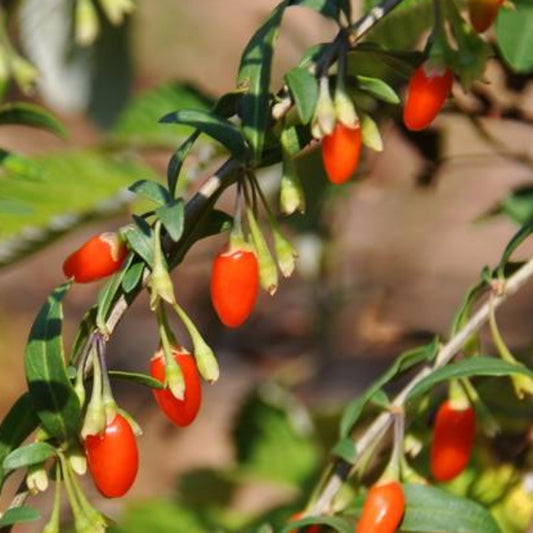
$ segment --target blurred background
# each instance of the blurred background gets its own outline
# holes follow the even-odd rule
[[[494,265],[518,224],[533,212],[531,188],[533,132],[530,124],[533,84],[528,76],[511,76],[497,56],[490,61],[485,81],[469,96],[456,86],[453,100],[428,132],[408,135],[400,124],[401,109],[388,106],[379,122],[386,149],[379,154],[366,150],[360,171],[348,185],[334,188],[327,185],[316,146],[296,159],[309,204],[306,216],[292,215],[283,225],[300,254],[296,275],[282,282],[274,298],[262,293],[250,320],[238,330],[226,330],[217,320],[209,300],[209,276],[213,256],[226,241],[226,234],[199,242],[173,275],[178,300],[189,312],[219,357],[222,373],[218,384],[204,387],[205,396],[199,417],[189,429],[175,429],[159,412],[148,389],[116,383],[116,400],[139,421],[145,433],[139,440],[142,466],[132,491],[119,501],[101,499],[88,480],[87,486],[98,507],[114,517],[123,517],[122,531],[202,531],[221,521],[230,528],[253,522],[270,509],[286,517],[302,504],[336,436],[336,424],[341,408],[365,388],[402,350],[428,342],[436,333],[446,337],[453,314],[467,288],[477,281],[483,265]],[[61,118],[70,134],[65,141],[45,132],[18,127],[0,128],[0,146],[39,163],[45,174],[16,183],[12,176],[0,176],[0,309],[0,417],[25,388],[22,360],[29,327],[48,293],[63,280],[61,265],[65,257],[93,234],[127,224],[131,214],[147,207],[125,189],[138,178],[164,179],[168,159],[188,129],[156,122],[163,115],[182,107],[199,107],[234,87],[241,52],[251,35],[277,2],[273,0],[219,0],[138,2],[135,12],[114,28],[100,15],[100,34],[93,45],[65,54],[70,14],[60,0],[25,0],[13,26],[13,42],[40,72],[35,100]],[[139,297],[108,344],[109,367],[145,372],[159,341],[146,296]],[[273,88],[279,87],[283,75],[312,44],[332,39],[336,26],[308,9],[293,9],[285,17],[275,54]],[[526,287],[499,312],[500,325],[510,346],[529,357],[533,311],[533,287]],[[188,197],[223,160],[221,149],[204,138],[189,160],[182,192]],[[70,344],[80,318],[96,299],[99,284],[73,287],[65,304],[66,341]],[[260,178],[276,203],[280,167],[262,170]],[[417,46],[410,32],[402,30],[397,46]],[[233,210],[230,190],[220,200],[221,209]],[[8,503],[15,484],[2,494],[1,505]],[[12,87],[8,98],[27,98]],[[34,525],[19,528],[28,533],[40,530]],[[524,257],[533,250],[526,245],[521,253]],[[420,21],[425,12],[413,12]]]

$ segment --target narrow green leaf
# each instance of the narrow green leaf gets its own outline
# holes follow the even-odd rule
[[[18,523],[29,522],[38,520],[41,516],[40,512],[36,509],[25,506],[8,509],[0,519],[0,528],[11,526]]]
[[[98,293],[97,304],[96,325],[101,331],[105,331],[106,327],[105,325],[110,310],[119,293],[125,273],[132,263],[134,258],[133,254],[129,254],[120,271],[114,275],[109,279]]]
[[[527,73],[533,71],[533,4],[526,0],[515,0],[516,10],[506,9],[500,9],[496,24],[496,32],[498,45],[507,64],[516,72]]]
[[[340,435],[341,439],[345,438],[349,435],[368,401],[383,387],[392,379],[401,373],[418,364],[432,360],[435,356],[437,352],[439,344],[437,336],[433,341],[426,345],[405,352],[400,355],[386,372],[379,378],[359,397],[348,404],[342,415],[340,423]]]
[[[524,224],[512,238],[506,246],[503,252],[499,264],[497,268],[503,270],[514,252],[533,232],[533,218]]]
[[[298,67],[288,72],[285,76],[285,79],[295,102],[299,117],[303,124],[308,124],[311,120],[315,109],[318,96],[318,83],[316,79],[307,69]]]
[[[272,12],[267,20],[250,39],[241,57],[237,81],[238,87],[248,89],[242,100],[242,115],[244,135],[252,147],[254,161],[259,162],[262,154],[265,138],[265,132],[268,121],[269,108],[271,71],[274,46],[284,12],[288,4],[288,0],[283,0]]]
[[[130,248],[143,259],[148,266],[151,267],[153,263],[153,236],[151,230],[149,234],[145,228],[144,232],[138,225],[130,225],[122,229],[121,234],[127,241]]]
[[[407,484],[403,486],[406,502],[406,511],[400,527],[401,532],[436,533],[501,533],[500,529],[489,511],[478,503],[463,497],[457,496],[447,491],[430,486],[411,484]]]
[[[379,78],[357,75],[357,84],[360,89],[372,95],[376,98],[387,103],[396,104],[400,103],[400,98],[394,89],[384,81]]]
[[[172,198],[174,198],[176,194],[176,188],[180,172],[184,162],[198,138],[200,134],[200,130],[196,130],[182,143],[170,158],[167,169],[167,184]]]
[[[62,137],[66,137],[66,130],[60,121],[49,112],[37,105],[28,103],[16,102],[14,103],[8,103],[0,105],[0,125],[4,124],[17,125],[24,125],[43,129]]]
[[[71,282],[65,282],[53,291],[41,309],[31,329],[29,339],[25,349],[24,364],[26,377],[29,389],[35,408],[43,426],[50,435],[64,441],[77,436],[81,417],[81,411],[78,398],[67,375],[63,350],[62,333],[62,322],[63,318],[62,301],[71,285]]]
[[[129,190],[154,202],[159,205],[166,205],[171,199],[171,197],[168,190],[164,188],[161,184],[155,181],[143,179],[136,182],[129,186]]]
[[[453,363],[434,371],[429,375],[423,379],[412,389],[407,398],[408,400],[412,400],[424,394],[439,383],[453,379],[464,378],[476,376],[507,376],[515,374],[522,374],[527,376],[533,378],[533,371],[521,364],[516,364],[510,363],[498,358],[482,356],[476,356]]]
[[[340,12],[339,0],[292,0],[288,3],[289,7],[296,6],[306,7],[311,9],[321,14],[326,17],[338,20]]]
[[[353,522],[344,518],[338,516],[322,515],[320,516],[315,516],[298,520],[292,521],[285,526],[281,531],[281,533],[289,533],[292,531],[298,531],[305,526],[316,524],[327,526],[340,533],[353,533],[354,529]]]
[[[358,458],[358,454],[356,445],[352,439],[347,437],[338,441],[332,449],[331,452],[334,455],[342,459],[350,464],[354,464]]]
[[[164,385],[158,380],[149,375],[138,373],[122,371],[110,370],[108,373],[110,377],[116,379],[129,382],[148,387],[154,389],[165,389]]]
[[[12,451],[3,461],[2,465],[4,470],[13,470],[41,463],[52,457],[56,454],[56,449],[48,444],[43,442],[36,442],[18,448]]]
[[[138,262],[131,265],[126,271],[122,280],[122,288],[126,294],[129,294],[138,284],[142,277],[144,270],[145,265],[141,262]]]
[[[157,209],[156,214],[174,242],[177,242],[181,237],[183,232],[184,218],[184,206],[183,201],[180,199]]]
[[[11,451],[17,447],[37,428],[39,421],[29,393],[23,393],[13,405],[0,424],[0,488],[2,487],[3,481],[3,472],[2,463],[4,459]]]
[[[194,110],[181,110],[166,115],[161,118],[159,122],[166,123],[173,123],[184,124],[200,130],[204,133],[215,139],[227,148],[233,156],[240,160],[244,161],[248,159],[249,153],[248,148],[238,128],[230,122],[209,112]]]
[[[84,315],[78,327],[77,333],[71,348],[71,351],[69,359],[69,364],[76,364],[83,348],[89,337],[94,331],[96,327],[97,305],[95,304]]]

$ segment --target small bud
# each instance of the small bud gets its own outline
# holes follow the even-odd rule
[[[367,114],[363,114],[361,118],[361,130],[362,142],[368,147],[374,150],[379,152],[383,151],[383,143],[381,135],[377,125],[373,119]]]
[[[281,136],[282,154],[282,176],[280,188],[280,208],[283,213],[289,215],[296,211],[305,212],[305,196],[292,155],[300,149],[297,135],[294,128],[283,129]]]
[[[39,73],[39,72],[29,61],[15,54],[11,56],[11,67],[17,83],[23,92],[27,94],[33,94]]]
[[[99,32],[99,25],[98,16],[94,5],[91,0],[77,0],[75,16],[75,42],[81,46],[87,46],[92,44],[95,40]]]
[[[120,25],[124,19],[125,15],[129,14],[134,11],[135,6],[132,0],[100,0],[101,6],[110,22],[115,25]]]
[[[282,234],[278,228],[273,227],[272,231],[274,239],[274,244],[278,265],[281,272],[284,277],[290,277],[294,271],[295,265],[295,258],[297,257],[297,253],[295,249],[287,239]]]
[[[342,87],[338,86],[335,92],[335,99],[334,104],[337,120],[349,128],[355,128],[359,121],[354,105],[350,97],[347,95]]]
[[[43,463],[36,465],[32,465],[28,467],[28,472],[26,478],[26,484],[30,493],[34,495],[40,492],[45,492],[49,486],[49,482],[48,475]]]
[[[331,96],[329,88],[329,81],[326,75],[320,79],[319,94],[314,115],[312,120],[311,129],[313,137],[320,139],[326,135],[331,135],[334,129],[336,122],[336,111]]]
[[[182,372],[171,353],[168,358],[165,353],[165,360],[166,364],[165,369],[165,377],[167,385],[174,397],[179,400],[183,400],[185,396],[185,384]]]
[[[278,286],[278,277],[276,265],[269,250],[263,234],[255,218],[251,209],[247,207],[246,211],[253,244],[255,249],[259,265],[259,275],[261,287],[271,295],[274,295]]]
[[[161,299],[172,305],[176,303],[173,286],[163,254],[161,247],[160,229],[162,224],[158,221],[155,226],[154,239],[154,260],[150,282],[151,295],[150,298],[150,308],[155,311]]]
[[[76,474],[81,476],[85,474],[87,470],[87,461],[85,455],[78,446],[70,450],[68,456],[68,460],[72,469]]]

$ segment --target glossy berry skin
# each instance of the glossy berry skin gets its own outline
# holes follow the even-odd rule
[[[476,31],[476,32],[481,33],[485,32],[493,23],[497,17],[499,8],[503,4],[503,0],[469,0],[468,5],[469,17],[472,25]]]
[[[423,64],[416,69],[410,80],[408,88],[406,101],[403,112],[403,118],[405,126],[410,130],[415,131],[424,129],[429,126],[438,114],[441,109],[451,90],[453,82],[453,76],[451,71],[448,67],[441,74],[435,73],[427,74]]]
[[[109,499],[123,496],[130,488],[134,482],[138,471],[139,459],[136,439],[130,424],[121,414],[117,413],[112,422],[108,423],[103,431],[96,435],[89,435],[85,441],[85,451],[90,472],[97,487],[101,494]]]
[[[375,484],[370,490],[365,501],[360,519],[359,519],[355,533],[394,533],[397,529],[401,521],[405,508],[405,497],[400,483],[396,481],[392,481],[384,484]]]
[[[360,158],[362,138],[359,124],[353,128],[348,127],[338,121],[331,135],[326,135],[322,141],[322,157],[328,178],[333,184],[341,184],[346,182],[353,174],[357,168]]]
[[[164,389],[154,389],[153,391],[156,401],[160,408],[170,421],[180,427],[185,427],[192,423],[199,411],[201,404],[202,393],[200,377],[195,362],[194,357],[183,349],[173,348],[173,355],[181,370],[184,378],[185,386],[184,400],[180,400],[176,398],[168,387]],[[150,371],[152,376],[163,384],[165,381],[165,359],[162,350],[159,350],[151,360],[151,366]]]
[[[450,401],[445,401],[440,407],[437,413],[432,441],[430,459],[432,476],[437,480],[443,482],[451,480],[461,473],[467,466],[473,446],[475,434],[475,413],[471,406],[462,409],[454,408]]]
[[[216,257],[213,264],[210,287],[212,304],[221,322],[228,327],[235,328],[244,323],[252,311],[257,297],[259,285],[259,270],[258,263],[255,253],[241,248],[224,248]]]
[[[86,283],[98,280],[117,272],[120,268],[127,252],[126,246],[120,242],[116,233],[106,232],[91,238],[77,250],[67,257],[63,264],[63,272],[67,278],[72,278],[79,283]]]

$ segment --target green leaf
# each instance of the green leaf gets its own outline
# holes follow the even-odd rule
[[[533,232],[533,217],[521,227],[514,235],[506,246],[502,254],[498,267],[498,269],[503,270],[508,262],[510,261],[511,257],[514,252]]]
[[[31,181],[36,180],[41,180],[43,177],[43,169],[31,159],[16,153],[7,151],[1,148],[0,149],[0,164],[7,173],[14,179],[22,179]]]
[[[243,161],[247,159],[249,155],[248,148],[238,128],[230,122],[209,112],[194,110],[181,110],[166,115],[161,118],[159,122],[170,124],[178,123],[187,125],[198,129],[216,140],[226,147],[232,155],[238,159]]]
[[[106,331],[106,321],[110,310],[119,293],[124,275],[127,270],[132,263],[134,256],[129,254],[120,271],[114,275],[109,279],[98,293],[96,323],[97,327],[102,331]]]
[[[283,0],[272,12],[267,20],[250,39],[241,57],[237,81],[238,87],[248,89],[242,100],[242,116],[244,135],[252,147],[253,157],[256,162],[260,161],[265,140],[265,132],[269,117],[270,86],[271,72],[274,45],[284,12],[288,4],[288,0]]]
[[[0,424],[0,488],[2,487],[3,481],[3,469],[1,465],[4,459],[11,451],[17,447],[37,428],[39,421],[36,413],[29,393],[23,393],[13,405]]]
[[[313,438],[313,429],[305,409],[290,393],[274,383],[267,383],[258,389],[254,388],[249,394],[236,417],[233,433],[238,463],[241,473],[257,478],[299,486],[309,480],[315,473],[319,460],[319,450]]]
[[[172,147],[191,134],[188,127],[180,124],[170,127],[161,125],[158,120],[171,110],[190,109],[207,112],[213,104],[213,99],[192,86],[178,82],[171,82],[155,88],[140,95],[131,102],[122,113],[112,130],[111,139],[116,142],[124,143],[141,147]]]
[[[77,437],[81,416],[81,411],[78,398],[71,383],[68,378],[65,364],[61,329],[63,320],[62,301],[71,285],[71,282],[65,282],[53,291],[41,309],[31,329],[29,339],[25,349],[24,364],[26,377],[29,389],[35,408],[43,426],[50,435],[64,441]]]
[[[125,272],[122,281],[122,288],[127,295],[137,286],[143,275],[145,265],[140,262],[132,264]]]
[[[487,213],[481,216],[480,220],[502,214],[507,216],[512,220],[520,225],[525,224],[533,218],[533,186],[525,184],[513,189],[511,193],[502,200]]]
[[[184,218],[184,205],[182,200],[178,200],[165,206],[161,207],[156,210],[156,214],[173,241],[176,242],[181,238],[183,232]]]
[[[29,522],[38,520],[41,516],[40,512],[36,509],[25,506],[21,506],[23,507],[18,507],[7,510],[0,519],[0,528],[11,526],[18,523]]]
[[[200,134],[200,130],[196,130],[178,148],[174,153],[169,161],[167,169],[167,182],[171,197],[175,197],[177,184],[179,175],[184,162],[194,145]]]
[[[59,152],[30,159],[42,170],[39,181],[24,179],[8,170],[0,180],[0,217],[1,221],[0,244],[0,266],[10,264],[37,250],[72,229],[92,220],[105,218],[124,211],[132,196],[126,189],[135,179],[148,178],[158,179],[156,173],[147,166],[130,162],[118,155],[111,156],[88,150],[75,152]]]
[[[285,78],[295,102],[299,117],[303,124],[309,124],[313,115],[318,97],[318,83],[315,77],[309,73],[307,69],[298,67],[286,73]]]
[[[361,414],[365,406],[378,391],[399,374],[418,364],[432,360],[435,356],[438,350],[439,342],[437,336],[431,343],[405,352],[400,355],[386,372],[379,378],[359,397],[348,404],[342,415],[340,423],[340,435],[341,439],[348,437]]]
[[[451,379],[464,378],[476,376],[507,376],[515,374],[523,374],[533,378],[533,371],[523,365],[510,363],[498,358],[481,356],[476,356],[453,363],[434,371],[419,382],[410,392],[407,399],[412,400],[424,394],[437,384]]]
[[[338,441],[331,450],[331,454],[337,456],[345,461],[350,464],[355,464],[358,458],[358,454],[357,447],[354,441],[351,438],[347,437]]]
[[[136,182],[129,186],[129,190],[136,194],[144,197],[159,205],[165,205],[170,202],[171,198],[169,191],[162,186],[159,182],[144,179]]]
[[[10,124],[11,125],[24,125],[43,129],[62,137],[66,137],[66,130],[60,121],[47,111],[37,105],[28,103],[16,102],[14,103],[8,103],[0,105],[0,125]]]
[[[290,0],[288,6],[296,6],[307,7],[321,14],[326,17],[330,18],[334,20],[338,20],[340,12],[340,8],[339,4],[342,3],[337,0]],[[346,2],[342,2],[346,6]]]
[[[96,327],[97,305],[95,304],[85,313],[80,323],[73,343],[72,344],[69,360],[69,364],[76,364],[81,353],[89,337],[94,331]]]
[[[142,229],[137,225],[130,225],[122,228],[121,235],[127,241],[130,248],[143,259],[148,266],[151,267],[153,263],[153,233],[150,228],[143,227]]]
[[[357,75],[357,84],[359,89],[369,93],[374,96],[374,97],[387,103],[396,104],[400,103],[400,99],[397,93],[391,86],[381,79],[379,78]]]
[[[154,389],[163,389],[166,387],[160,381],[152,377],[152,376],[141,373],[137,373],[124,371],[110,370],[108,373],[111,378],[133,383]]]
[[[281,530],[281,533],[289,533],[292,531],[298,531],[305,526],[316,524],[324,525],[340,533],[353,533],[354,529],[353,522],[344,518],[337,516],[324,515],[320,516],[315,516],[297,520],[291,521]]]
[[[12,470],[37,464],[42,463],[56,454],[56,449],[48,444],[43,442],[37,442],[23,446],[12,451],[3,461],[2,465],[4,470]]]
[[[429,486],[409,484],[403,485],[406,502],[406,511],[400,527],[402,532],[439,533],[501,533],[500,529],[488,510],[476,502],[437,488]]]
[[[509,66],[516,72],[527,73],[533,71],[533,4],[525,0],[515,0],[516,10],[506,9],[500,9],[496,24],[496,32],[498,44],[503,57]]]

